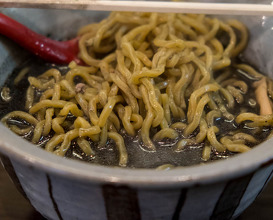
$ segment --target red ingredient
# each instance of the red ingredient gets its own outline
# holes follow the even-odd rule
[[[42,35],[36,33],[31,30],[18,22],[7,16],[1,13],[0,14],[0,34],[4,35],[11,39],[24,48],[36,55],[49,62],[60,64],[67,64],[72,61],[74,61],[79,64],[83,62],[78,58],[79,47],[78,46],[78,38],[73,39],[68,41],[56,41],[48,38]]]

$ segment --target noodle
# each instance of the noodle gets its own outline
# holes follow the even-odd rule
[[[67,73],[61,74],[59,70],[52,68],[38,77],[28,76],[29,86],[26,93],[25,111],[14,111],[2,118],[2,122],[19,135],[32,133],[32,142],[37,143],[44,137],[48,137],[45,149],[63,157],[75,143],[85,155],[96,157],[95,142],[100,150],[106,147],[111,138],[119,153],[119,166],[126,167],[130,161],[128,147],[124,141],[124,134],[132,138],[137,136],[143,149],[155,153],[160,142],[169,141],[173,144],[175,152],[181,152],[189,146],[202,146],[202,159],[207,162],[213,153],[222,154],[226,152],[245,152],[255,145],[261,142],[254,133],[246,132],[243,127],[257,128],[272,127],[273,123],[272,104],[273,84],[271,80],[259,73],[250,66],[234,60],[247,46],[248,34],[246,27],[237,20],[223,21],[202,15],[197,16],[178,14],[112,12],[110,16],[99,23],[86,26],[79,30],[79,56],[87,66],[81,66],[71,62]],[[233,123],[234,129],[223,134],[218,121]],[[16,85],[30,69],[23,69],[15,81]],[[157,169],[170,169],[172,164],[162,164]],[[12,120],[21,120],[22,132]],[[249,105],[244,111],[239,104]],[[253,88],[256,94],[247,95]],[[247,83],[245,77],[252,82]]]

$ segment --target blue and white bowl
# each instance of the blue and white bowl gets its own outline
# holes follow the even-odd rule
[[[17,186],[39,213],[49,219],[56,219],[135,220],[140,219],[144,220],[197,219],[233,219],[240,215],[255,199],[261,192],[272,175],[273,165],[273,140],[266,141],[249,152],[224,160],[211,163],[166,171],[159,171],[148,169],[126,169],[100,166],[63,158],[54,155],[36,147],[14,134],[4,126],[0,125],[0,145],[1,159],[4,166]],[[8,15],[25,24],[34,30],[45,35],[49,34],[54,38],[63,38],[75,35],[78,28],[83,25],[99,19],[108,13],[96,12],[57,10],[20,9],[2,9],[1,11]],[[246,23],[250,30],[251,40],[248,48],[245,53],[247,59],[272,77],[273,71],[273,36],[272,31],[273,19],[266,17],[237,17]],[[1,86],[15,67],[25,59],[27,53],[6,39],[0,38],[0,84]]]

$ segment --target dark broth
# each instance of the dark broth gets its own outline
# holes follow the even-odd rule
[[[183,137],[180,132],[180,137],[175,140],[165,140],[154,144],[157,148],[156,152],[150,152],[146,151],[144,145],[143,147],[139,140],[139,134],[135,137],[131,137],[121,130],[121,134],[124,138],[129,160],[127,166],[131,168],[154,168],[164,164],[171,164],[175,166],[188,166],[203,163],[202,154],[204,143],[196,145],[188,146],[183,150],[179,152],[175,152],[176,144]],[[25,96],[26,90],[29,85],[27,78],[30,76],[38,76],[51,68],[57,68],[61,71],[62,75],[68,71],[68,67],[64,66],[58,66],[46,63],[40,59],[32,57],[21,66],[17,67],[9,78],[8,78],[3,87],[6,87],[10,89],[11,100],[7,102],[0,98],[0,118],[12,111],[17,110],[25,111]],[[92,148],[95,152],[95,156],[88,156],[77,146],[76,142],[73,142],[71,147],[66,154],[66,158],[71,158],[97,164],[112,166],[118,166],[119,158],[119,154],[113,141],[109,140],[106,146],[100,147],[95,143],[90,140]],[[229,132],[238,129],[238,125],[233,121],[229,121],[223,117],[215,119],[215,124],[220,130],[218,138],[225,135]],[[236,104],[235,110],[230,112],[236,115],[243,108],[247,109],[250,112],[258,113],[259,109],[258,107],[252,107],[246,102],[251,98],[255,99],[254,90],[250,88],[243,104]],[[241,127],[242,131],[253,135],[260,143],[266,138],[270,131],[270,130],[266,128],[261,131],[257,132],[253,129],[249,129],[245,127]],[[228,151],[224,153],[218,153],[213,151],[211,157],[207,162],[230,157],[235,154]],[[28,67],[31,69],[18,84],[14,85],[13,81],[18,74],[24,67]],[[51,133],[46,137],[42,137],[37,145],[42,148],[43,148],[53,133]],[[31,141],[31,135],[25,135],[24,138]],[[16,119],[13,123],[21,124]]]

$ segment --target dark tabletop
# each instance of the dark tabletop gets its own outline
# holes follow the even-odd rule
[[[5,172],[0,164],[0,219],[3,220],[45,220],[39,213],[35,211],[32,207],[16,189]],[[273,179],[264,191],[250,207],[245,211],[243,215],[238,218],[237,220],[273,220]]]

